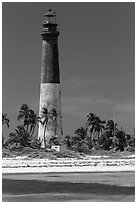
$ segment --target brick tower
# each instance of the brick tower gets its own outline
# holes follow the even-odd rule
[[[58,45],[58,38],[59,34],[58,25],[56,22],[56,16],[55,12],[53,13],[50,8],[50,10],[44,15],[44,20],[42,34],[41,32],[42,38],[42,49],[41,70],[41,76],[40,93],[39,114],[40,117],[44,116],[43,115],[43,108],[45,108],[49,111],[53,109],[56,111],[56,121],[52,122],[49,119],[46,128],[43,124],[39,124],[38,134],[38,138],[42,143],[41,147],[45,148],[45,144],[48,144],[50,139],[53,137],[51,136],[57,136],[60,141],[63,135],[62,120],[61,105],[61,101],[60,80],[59,66]]]

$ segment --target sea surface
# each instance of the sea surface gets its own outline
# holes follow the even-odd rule
[[[36,174],[32,173],[18,174],[2,174],[2,201],[5,202],[135,202],[135,172],[107,172],[103,173],[97,172],[99,173],[42,173]]]

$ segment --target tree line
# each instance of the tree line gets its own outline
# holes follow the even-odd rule
[[[90,152],[92,150],[104,150],[108,151],[112,149],[116,151],[118,150],[121,151],[135,151],[135,130],[133,135],[126,134],[122,127],[119,129],[116,123],[112,120],[107,121],[103,120],[98,116],[94,113],[89,113],[86,118],[86,123],[81,127],[75,130],[73,136],[68,135],[63,139],[62,143],[64,143],[68,149],[86,153]],[[19,113],[16,119],[23,122],[23,124],[17,126],[14,131],[9,134],[9,138],[6,142],[4,139],[4,133],[2,133],[2,146],[7,148],[11,146],[20,147],[24,147],[41,148],[41,141],[37,138],[33,138],[36,127],[41,123],[44,128],[44,140],[45,148],[47,148],[53,144],[59,145],[58,137],[57,139],[56,134],[57,118],[58,116],[56,111],[54,108],[46,107],[42,109],[41,117],[39,117],[35,111],[31,109],[28,105],[24,104],[19,108]],[[48,123],[55,123],[55,136],[53,136],[48,145],[46,139],[45,134]],[[10,121],[6,113],[2,115],[2,125],[10,126]]]
[[[89,152],[92,150],[106,150],[108,151],[114,149],[112,150],[119,151],[135,151],[135,130],[133,135],[127,134],[125,132],[122,128],[118,129],[117,124],[112,120],[105,121],[100,119],[100,117],[93,113],[88,113],[86,123],[81,127],[75,130],[74,135],[75,136],[71,136],[67,135],[65,138],[65,142],[68,147],[68,148],[81,152]]]
[[[16,131],[10,133],[9,136],[9,138],[5,143],[4,139],[4,135],[2,132],[2,146],[5,147],[10,146],[27,147],[40,148],[41,146],[42,141],[41,140],[37,138],[33,138],[34,132],[37,126],[38,128],[39,124],[40,123],[43,125],[44,129],[44,141],[45,147],[47,147],[47,143],[45,135],[46,129],[49,123],[55,123],[56,126],[58,124],[56,124],[57,118],[57,113],[55,109],[50,107],[43,107],[42,110],[41,117],[39,117],[35,111],[30,108],[27,104],[24,104],[20,107],[19,112],[17,119],[18,121],[22,120],[23,124],[22,125],[18,125],[14,130]],[[2,125],[7,125],[8,128],[10,125],[10,121],[8,118],[6,113],[4,114],[2,114]],[[55,128],[55,134],[56,132],[56,127]]]

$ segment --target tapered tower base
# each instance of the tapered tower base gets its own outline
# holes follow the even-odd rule
[[[40,97],[39,114],[40,117],[42,117],[42,109],[44,108],[51,109],[55,109],[57,113],[57,116],[56,121],[50,124],[47,124],[47,129],[46,127],[45,136],[44,133],[44,125],[40,124],[39,125],[38,137],[42,143],[41,147],[45,147],[45,142],[43,141],[46,141],[46,144],[49,144],[49,140],[54,136],[56,135],[58,138],[59,142],[61,142],[63,134],[62,121],[61,104],[61,97],[60,84],[52,83],[44,83],[46,84],[41,84]],[[44,118],[43,119],[44,121]]]

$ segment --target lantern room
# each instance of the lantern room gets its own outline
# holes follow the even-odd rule
[[[53,13],[51,9],[49,9],[49,11],[44,15],[44,19],[43,28],[42,35],[44,35],[45,33],[46,36],[50,34],[54,35],[53,34],[57,35],[59,34],[58,27],[57,28],[58,24],[56,22],[56,14],[54,11]]]
[[[44,18],[44,23],[49,24],[56,24],[56,14],[55,12],[53,13],[50,8],[49,11],[44,15],[45,19]]]

